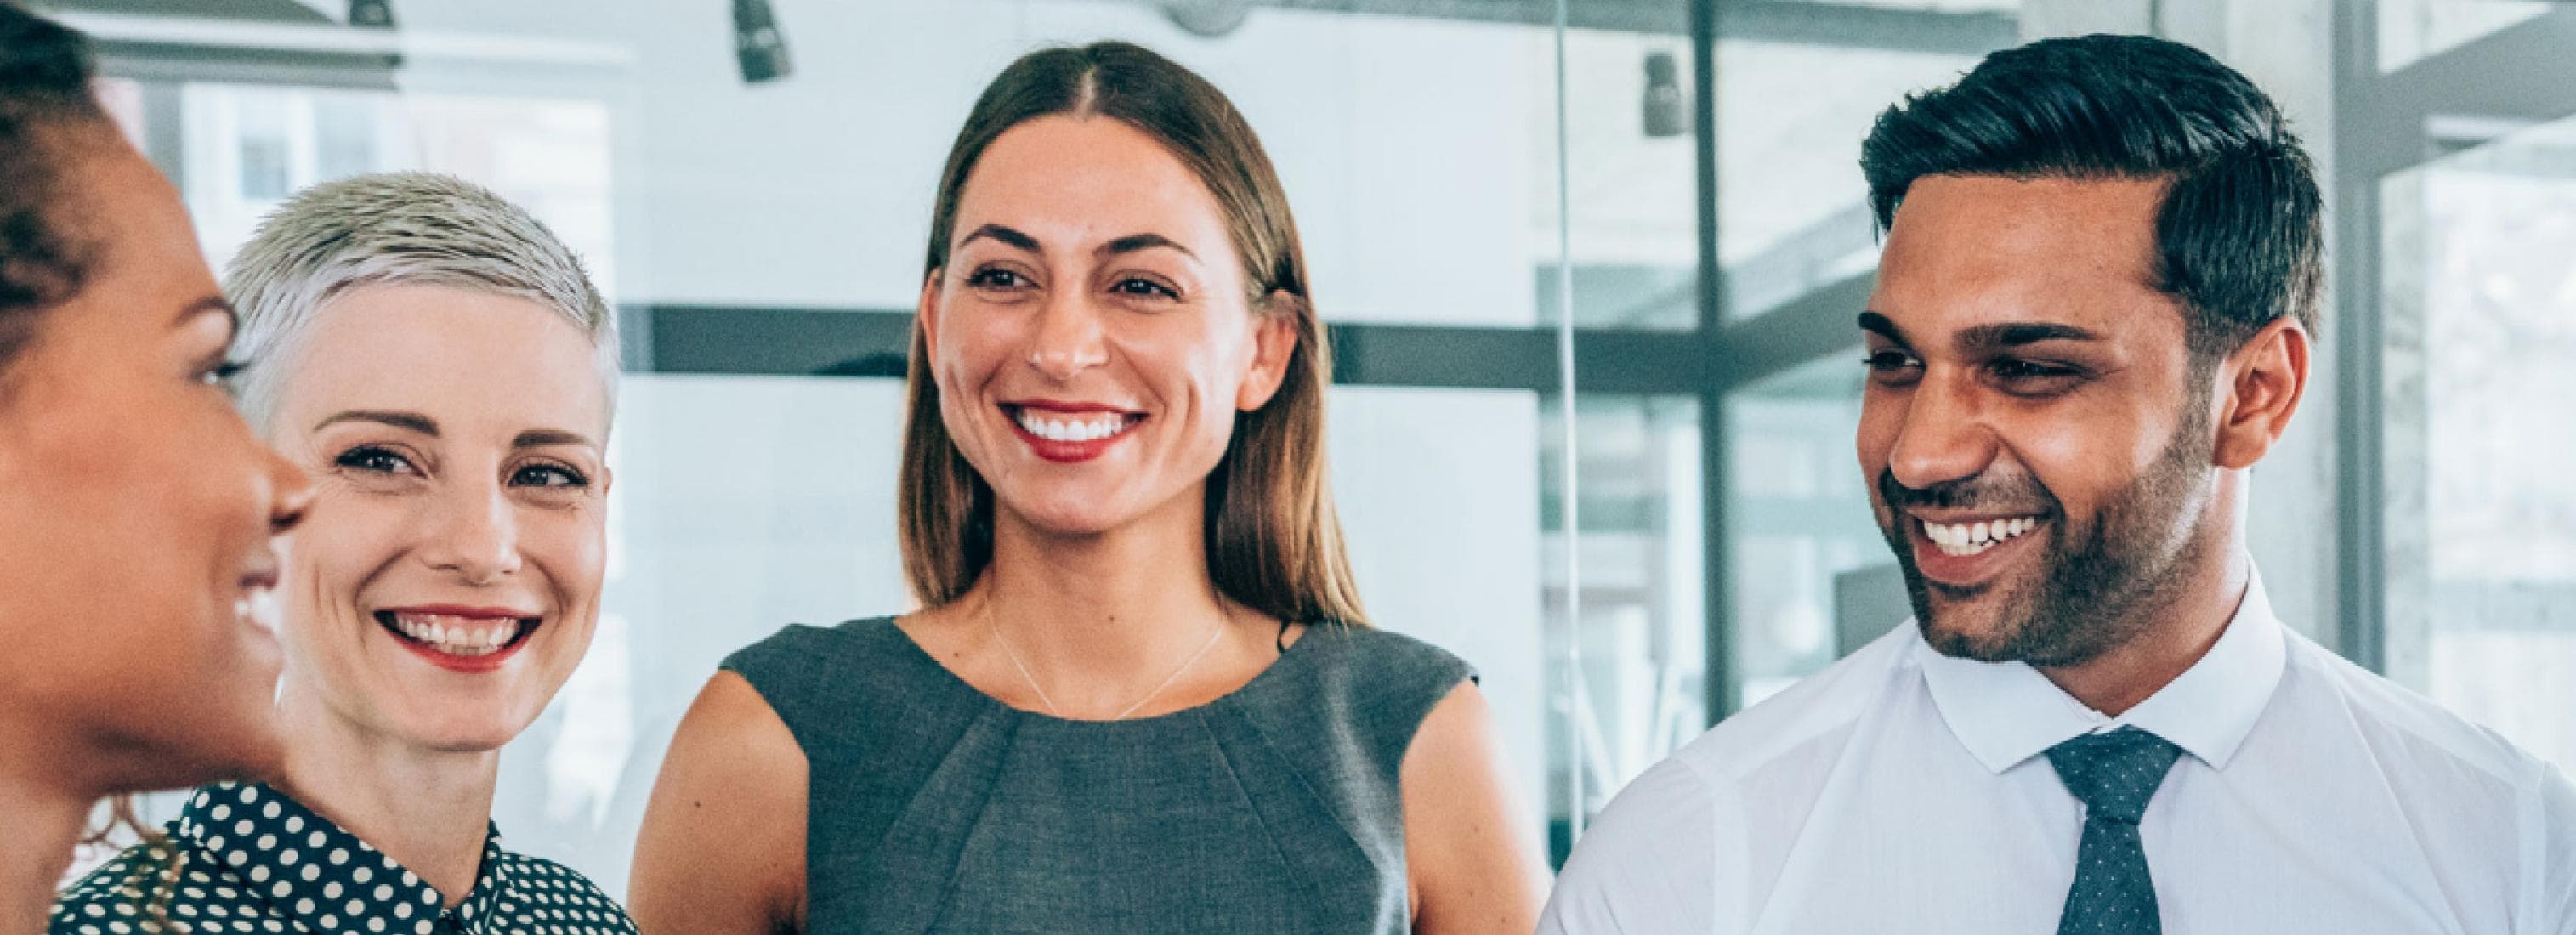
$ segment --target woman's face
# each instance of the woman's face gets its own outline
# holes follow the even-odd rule
[[[309,493],[303,474],[257,443],[216,380],[235,328],[172,187],[122,141],[102,132],[99,141],[67,160],[54,224],[92,251],[78,295],[39,315],[34,338],[0,380],[0,593],[0,706],[27,717],[65,745],[43,753],[96,793],[173,786],[274,768],[279,752],[271,703],[277,670],[271,534],[293,524]]]
[[[286,575],[287,691],[314,691],[329,711],[368,732],[427,749],[457,752],[495,750],[530,724],[577,665],[593,634],[602,582],[608,473],[603,461],[610,406],[590,338],[576,325],[534,301],[435,285],[391,284],[359,287],[326,305],[299,348],[290,350],[269,434],[318,480],[313,520],[301,531]]]
[[[1237,412],[1259,408],[1278,388],[1295,341],[1288,315],[1256,316],[1250,307],[1242,265],[1216,200],[1189,169],[1149,136],[1114,119],[1049,116],[1007,130],[988,147],[962,189],[947,264],[926,282],[921,311],[945,426],[965,457],[994,489],[1002,511],[1052,535],[1090,535],[1116,528],[1161,509],[1196,509],[1204,482],[1228,446]]]

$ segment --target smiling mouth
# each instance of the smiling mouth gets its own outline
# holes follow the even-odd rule
[[[542,618],[476,617],[386,610],[375,612],[376,621],[391,634],[414,647],[453,657],[472,658],[488,657],[519,647],[538,629]]]
[[[2002,544],[2027,534],[2042,525],[2038,516],[1985,520],[1966,523],[1941,523],[1916,519],[1924,537],[1942,554],[1954,557],[1967,557],[1982,554]]]
[[[1107,410],[1076,413],[1044,410],[1027,406],[1003,405],[1004,409],[1018,427],[1027,434],[1046,441],[1075,444],[1109,440],[1129,432],[1146,418],[1141,414]]]
[[[264,586],[246,586],[234,603],[234,612],[237,619],[244,624],[274,637],[279,631],[282,618],[281,605],[272,587]]]

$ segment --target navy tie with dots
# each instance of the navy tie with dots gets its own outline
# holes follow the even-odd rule
[[[2166,740],[2133,726],[2108,732],[2078,736],[2049,749],[2046,754],[2067,789],[2086,807],[2074,881],[2068,894],[2058,928],[2059,935],[2156,935],[2161,931],[2157,903],[2139,833],[2139,820],[2181,750]]]

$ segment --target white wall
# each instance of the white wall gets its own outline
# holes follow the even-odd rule
[[[729,20],[720,6],[659,0],[644,3],[458,1],[404,8],[415,51],[402,81],[407,90],[566,93],[605,97],[620,106],[622,148],[615,169],[624,301],[906,308],[916,299],[931,199],[946,151],[979,89],[1013,58],[1045,44],[1124,38],[1143,42],[1198,70],[1232,97],[1265,140],[1299,215],[1321,307],[1329,319],[1526,325],[1532,321],[1530,120],[1550,69],[1525,27],[1265,10],[1224,40],[1193,39],[1134,3],[1066,0],[775,0],[796,70],[788,80],[748,87],[736,75]],[[546,39],[592,47],[611,63],[580,68],[493,65],[499,23],[512,41]]]

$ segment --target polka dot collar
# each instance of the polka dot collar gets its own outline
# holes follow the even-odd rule
[[[443,910],[443,893],[371,845],[266,784],[223,783],[200,789],[174,825],[175,837],[212,855],[273,908],[312,931],[430,935],[448,932],[486,935],[496,900],[511,887],[513,863],[502,848],[497,827],[487,830],[481,873],[473,889],[453,911]]]

